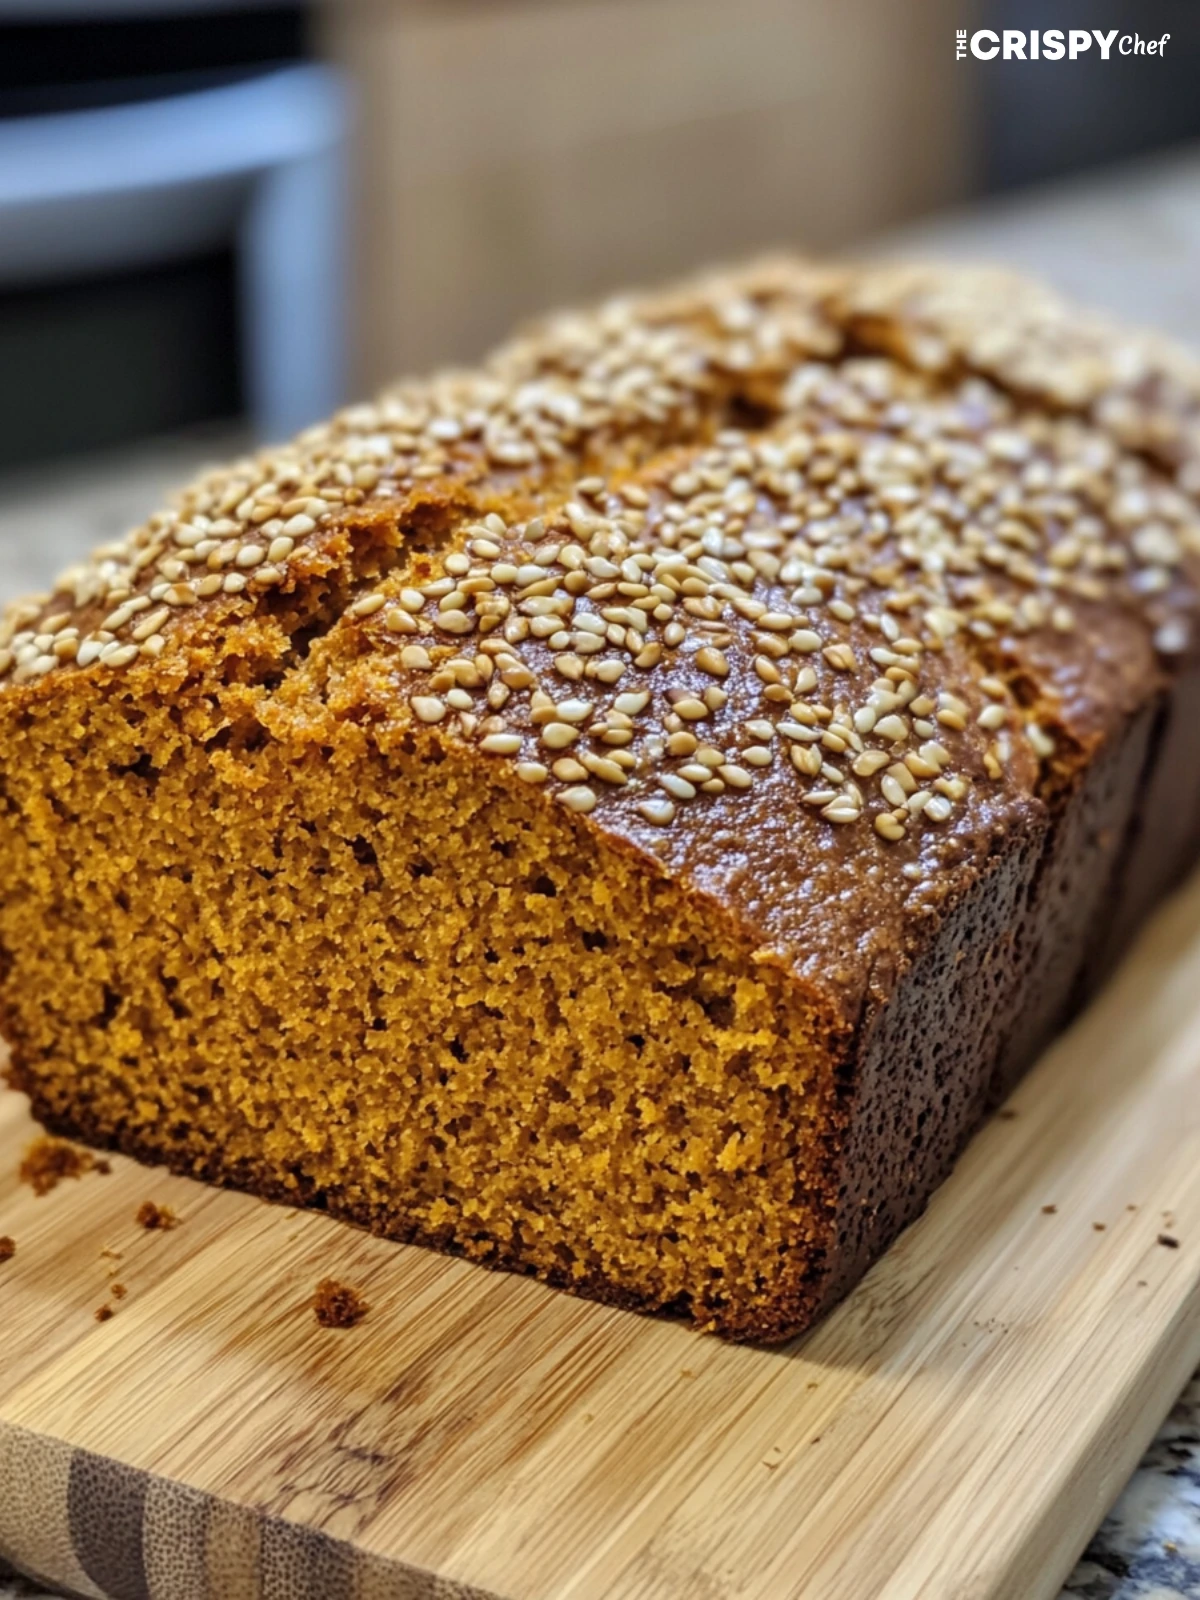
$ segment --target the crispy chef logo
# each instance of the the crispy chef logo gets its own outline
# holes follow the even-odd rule
[[[1169,33],[1154,39],[1144,39],[1137,33],[1120,33],[1119,28],[1105,32],[1098,29],[995,30],[981,29],[969,34],[964,28],[956,31],[956,59],[963,60],[969,54],[980,60],[1076,60],[1094,51],[1101,60],[1108,61],[1115,56],[1163,56],[1171,37]]]

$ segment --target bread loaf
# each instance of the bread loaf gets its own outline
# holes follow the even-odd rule
[[[1121,333],[1004,274],[941,268],[821,267],[783,259],[545,321],[479,368],[401,385],[295,440],[200,479],[177,503],[9,613],[0,640],[0,995],[13,1079],[51,1129],[638,1310],[669,1311],[731,1338],[777,1341],[803,1328],[845,1292],[927,1200],[976,1126],[1081,1000],[1198,846],[1200,664],[1193,629],[1200,541],[1200,373],[1153,337]]]

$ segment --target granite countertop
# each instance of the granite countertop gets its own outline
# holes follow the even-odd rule
[[[878,243],[885,253],[1001,260],[1048,277],[1083,300],[1108,307],[1132,321],[1155,324],[1200,348],[1200,152],[1193,150],[1102,177],[906,230]],[[163,441],[123,455],[0,479],[0,599],[35,587],[91,545],[115,537],[160,501],[167,490],[203,462],[236,453],[242,436],[220,430]],[[1060,1600],[1200,1600],[1200,1380],[1198,1373],[1180,1398],[1134,1475],[1071,1574]],[[44,1600],[44,1592],[0,1571],[0,1600]]]

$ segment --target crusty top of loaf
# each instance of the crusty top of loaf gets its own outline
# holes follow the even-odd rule
[[[351,701],[388,729],[423,728],[465,743],[738,908],[778,946],[823,905],[852,946],[880,919],[873,879],[888,878],[892,902],[964,867],[1034,811],[1193,646],[1200,476],[1200,371],[1154,336],[1121,332],[1004,273],[950,268],[826,268],[785,259],[708,277],[679,289],[551,319],[501,349],[480,370],[403,384],[293,441],[200,479],[169,509],[61,578],[52,592],[11,607],[0,638],[1,698],[41,699],[80,676],[171,693],[211,668],[230,680],[249,659],[274,653],[286,669],[290,637],[317,613],[338,666],[321,691],[344,715]]]

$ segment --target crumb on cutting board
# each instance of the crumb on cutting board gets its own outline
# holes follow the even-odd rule
[[[311,1302],[317,1321],[321,1326],[331,1328],[349,1328],[354,1326],[366,1316],[369,1306],[356,1289],[327,1277],[318,1283]]]
[[[110,1293],[114,1299],[121,1300],[125,1298],[128,1292],[126,1287],[123,1283],[115,1282],[110,1287]]]
[[[161,1206],[151,1201],[144,1201],[134,1217],[137,1224],[148,1231],[168,1231],[178,1226],[181,1220],[169,1206]]]
[[[107,1304],[103,1304],[95,1310],[94,1317],[96,1321],[102,1323],[112,1318],[115,1314],[113,1308]]]
[[[11,1236],[0,1236],[0,1264],[9,1261],[15,1254],[16,1250],[16,1246],[15,1242]]]
[[[19,1181],[31,1187],[36,1195],[43,1196],[51,1192],[65,1178],[79,1178],[91,1171],[106,1175],[112,1170],[108,1160],[97,1157],[90,1151],[59,1138],[45,1135],[37,1138],[27,1147],[18,1171]]]
[[[1157,1237],[1157,1243],[1161,1246],[1172,1249],[1179,1249],[1180,1241],[1172,1235],[1165,1233],[1159,1233]]]

